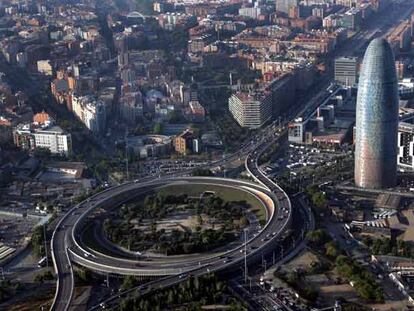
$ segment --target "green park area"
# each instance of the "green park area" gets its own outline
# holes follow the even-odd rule
[[[148,251],[161,253],[165,255],[175,255],[205,252],[223,247],[232,242],[237,242],[243,229],[248,225],[246,214],[248,210],[255,212],[262,217],[265,217],[264,208],[260,200],[248,193],[237,189],[212,185],[198,184],[192,185],[185,184],[161,187],[128,203],[123,205],[104,221],[103,227],[105,235],[111,242],[133,251]]]
[[[255,214],[259,221],[263,225],[266,221],[266,212],[265,208],[260,200],[252,194],[248,192],[233,188],[213,185],[199,184],[193,185],[172,185],[160,189],[159,193],[166,195],[180,193],[184,193],[189,196],[198,197],[205,191],[210,192],[214,192],[217,196],[221,198],[225,201],[245,201],[249,206],[249,210]]]
[[[179,284],[168,288],[155,291],[152,295],[142,296],[135,298],[127,298],[121,301],[118,310],[124,311],[129,310],[220,310],[238,311],[247,310],[247,306],[236,298],[233,295],[226,282],[219,279],[214,274],[211,274],[200,277],[189,277]],[[128,277],[124,283],[129,284],[134,284],[134,277]]]

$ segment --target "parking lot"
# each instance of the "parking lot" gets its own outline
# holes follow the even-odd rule
[[[345,148],[342,150],[337,150],[333,148],[321,148],[313,146],[286,144],[281,147],[279,153],[269,162],[261,166],[262,172],[271,178],[277,178],[283,176],[288,176],[291,181],[295,180],[297,178],[309,178],[317,171],[322,168],[326,169],[335,166],[342,159],[352,157],[352,151]]]
[[[155,160],[151,161],[147,161],[143,162],[140,169],[143,175],[155,175],[174,172],[184,170],[184,169],[195,168],[202,165],[206,165],[208,163],[205,161],[200,161],[192,160],[188,161],[180,160]]]
[[[47,217],[36,217],[30,216],[24,217],[19,214],[14,214],[3,211],[0,211],[0,243],[5,247],[9,247],[15,249],[24,244],[28,242],[32,233],[34,228],[42,222],[47,220]],[[10,252],[7,256],[0,256],[0,261],[11,255],[14,252]]]

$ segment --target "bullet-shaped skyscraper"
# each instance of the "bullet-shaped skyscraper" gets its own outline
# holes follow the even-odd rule
[[[358,187],[375,189],[392,187],[396,185],[397,162],[398,109],[398,84],[394,56],[390,46],[385,39],[374,39],[369,45],[364,56],[358,87],[356,119],[355,166],[355,182]]]

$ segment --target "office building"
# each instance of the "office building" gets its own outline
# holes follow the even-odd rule
[[[242,16],[254,19],[258,19],[261,13],[261,8],[259,7],[244,7],[239,9],[239,15]]]
[[[73,104],[73,112],[77,117],[89,130],[95,134],[100,135],[104,134],[106,131],[106,108],[104,102],[92,95],[85,96],[74,96],[72,106]]]
[[[399,151],[398,154],[397,163],[400,167],[405,168],[414,169],[414,124],[402,122],[400,122],[398,129],[398,147]]]
[[[120,111],[120,115],[122,119],[130,125],[135,125],[143,116],[143,100],[141,92],[137,91],[138,92],[130,92],[126,93],[121,97],[119,101]]]
[[[42,147],[50,150],[51,154],[60,154],[67,155],[71,153],[72,148],[72,144],[71,135],[67,133],[65,133],[63,129],[57,126],[50,126],[50,127],[37,131],[33,134],[34,136],[35,144],[36,148]]]
[[[357,82],[358,68],[358,61],[356,57],[340,57],[335,59],[334,68],[335,81],[346,87],[351,87],[355,86]]]
[[[394,55],[390,46],[385,39],[374,39],[369,45],[364,55],[358,88],[357,101],[356,121],[355,164],[355,182],[358,187],[367,188],[387,188],[395,186],[396,182],[397,161],[398,113],[398,82],[396,74]]]
[[[37,148],[41,148],[48,149],[51,154],[69,155],[72,151],[72,143],[71,134],[67,133],[61,128],[53,124],[54,123],[40,124],[35,122],[32,124],[19,124],[13,131],[13,138],[15,145],[25,150],[33,151]]]
[[[192,130],[186,129],[186,130],[174,138],[173,143],[174,148],[177,153],[181,154],[186,155],[190,152],[196,153],[200,152],[200,141]]]
[[[341,26],[346,28],[352,30],[356,31],[359,30],[362,24],[362,13],[360,9],[356,8],[351,8],[342,15],[341,22]]]
[[[12,125],[11,121],[7,119],[0,115],[0,145],[4,143],[6,143],[12,140]]]
[[[233,117],[236,121],[241,127],[246,127],[251,129],[255,129],[260,127],[267,121],[272,117],[272,94],[260,93],[256,93],[238,92],[230,97],[228,102],[229,106],[229,110]]]
[[[288,15],[291,8],[294,7],[298,7],[299,5],[299,0],[276,0],[276,11],[281,12],[282,12]]]
[[[289,123],[288,128],[288,141],[294,143],[298,144],[302,144],[304,141],[306,127],[306,123],[307,123],[302,117],[300,117]]]

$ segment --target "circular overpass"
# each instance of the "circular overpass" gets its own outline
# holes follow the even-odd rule
[[[238,264],[245,259],[244,252],[246,252],[246,259],[250,262],[255,259],[259,259],[269,251],[273,251],[275,242],[290,224],[291,220],[291,215],[277,196],[265,187],[254,183],[244,181],[218,178],[194,177],[184,177],[151,181],[146,183],[133,182],[109,189],[92,197],[75,207],[74,211],[69,214],[67,224],[60,224],[59,230],[69,229],[65,239],[69,257],[71,261],[94,271],[102,273],[126,275],[147,276],[165,276],[186,273],[202,269],[209,272],[222,270]],[[207,188],[211,185],[235,189],[246,192],[255,197],[266,211],[266,223],[263,228],[243,244],[219,253],[205,253],[188,256],[168,256],[161,260],[156,260],[144,258],[131,259],[101,252],[89,247],[82,242],[82,234],[85,227],[92,220],[94,212],[98,210],[114,208],[146,192],[169,185],[185,185],[189,187],[193,185],[203,186]]]
[[[286,193],[276,184],[263,175],[257,165],[257,158],[267,146],[262,142],[253,148],[256,152],[249,153],[245,163],[247,170],[259,184],[245,181],[210,177],[189,177],[156,179],[152,178],[127,183],[107,189],[91,197],[72,208],[59,222],[52,236],[51,247],[54,268],[57,274],[57,286],[51,310],[68,310],[72,297],[75,283],[72,262],[76,263],[94,271],[109,274],[155,276],[167,276],[157,281],[156,288],[169,286],[180,283],[182,272],[190,273],[195,276],[202,275],[209,272],[226,271],[237,269],[243,264],[258,262],[265,256],[274,253],[278,247],[279,239],[290,226],[292,222],[292,208],[290,200]],[[112,257],[85,249],[78,237],[88,218],[94,210],[105,205],[112,205],[121,204],[135,195],[139,189],[156,187],[176,182],[193,183],[198,182],[235,187],[244,191],[249,191],[255,195],[261,197],[267,212],[267,223],[259,233],[244,245],[230,251],[225,255],[232,260],[224,260],[218,256],[212,256],[196,262],[179,263],[180,268],[174,270],[170,265],[167,270],[163,267],[137,267],[137,261],[126,260],[118,257]],[[155,284],[141,289],[141,293],[150,292]],[[242,248],[247,251],[245,257]]]

